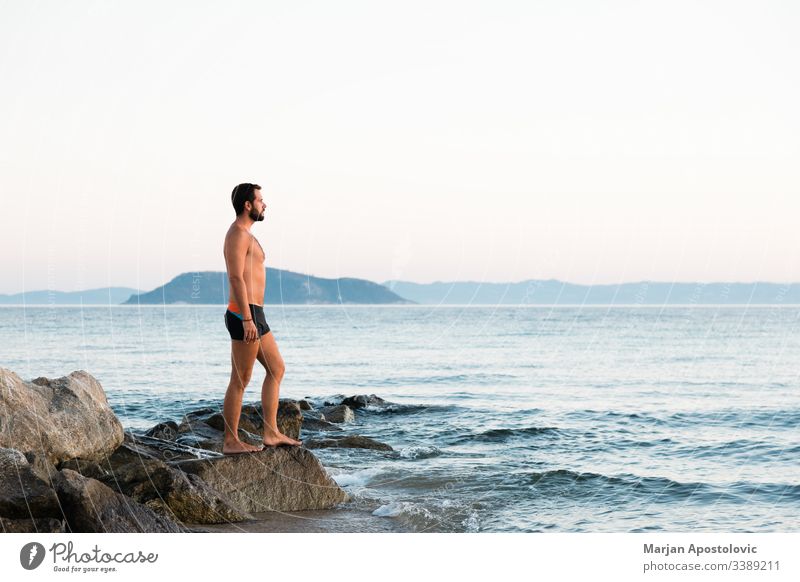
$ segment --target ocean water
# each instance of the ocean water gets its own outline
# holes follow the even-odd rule
[[[386,520],[413,531],[635,532],[666,531],[800,532],[800,306],[585,306],[581,307],[481,306],[265,306],[265,313],[287,366],[280,396],[323,401],[336,395],[375,394],[397,405],[360,411],[346,430],[389,443],[395,451],[324,449],[314,451],[333,476],[354,497],[345,510],[363,512],[383,532]],[[230,341],[223,322],[224,306],[0,306],[0,363],[26,379],[61,376],[82,368],[97,377],[126,428],[144,429],[202,406],[220,405],[230,376]],[[258,364],[244,401],[257,402],[264,373]]]

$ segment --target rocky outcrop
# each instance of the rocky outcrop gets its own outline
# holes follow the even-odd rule
[[[174,462],[173,466],[185,472],[194,474],[231,500],[236,506],[247,512],[284,511],[331,508],[347,499],[347,495],[330,477],[314,455],[304,448],[296,446],[270,447],[260,452],[237,455],[227,455],[220,458]]]
[[[253,520],[250,512],[325,510],[347,500],[347,494],[333,481],[314,455],[305,447],[271,447],[255,454],[221,455],[224,422],[219,409],[206,408],[186,415],[181,423],[164,421],[143,434],[125,432],[108,404],[101,385],[89,374],[79,370],[59,379],[38,378],[27,383],[12,372],[0,369],[0,530],[11,532],[163,532],[202,531],[185,524],[219,524]],[[278,411],[279,430],[297,439],[301,430],[342,431],[306,400],[305,418],[297,401],[282,399]],[[261,444],[263,425],[260,404],[245,405],[241,414],[240,437],[254,444]],[[343,446],[392,450],[389,446],[355,434],[337,439],[317,438],[314,447]],[[334,406],[325,412],[342,422],[352,421],[353,411],[345,406]]]
[[[123,442],[123,430],[121,424],[109,406],[104,392],[98,381],[85,371],[75,371],[67,376],[51,380],[41,377],[29,382],[24,381],[11,370],[0,368],[0,447],[11,447],[24,452],[37,452],[45,455],[53,463],[76,457],[99,459],[112,452]]]
[[[335,436],[323,438],[312,438],[304,440],[304,446],[310,449],[331,448],[361,448],[387,451],[391,451],[394,449],[389,445],[361,435],[348,435],[344,436]]]

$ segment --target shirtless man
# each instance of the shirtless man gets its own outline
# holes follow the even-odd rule
[[[231,350],[232,373],[224,400],[223,415],[225,422],[223,454],[235,454],[253,452],[264,449],[241,441],[238,437],[238,427],[244,391],[250,380],[256,358],[264,366],[266,373],[261,395],[264,423],[263,446],[298,445],[302,443],[281,433],[277,426],[279,386],[284,374],[284,362],[264,316],[263,305],[266,277],[264,264],[265,254],[261,246],[249,230],[255,222],[264,220],[265,206],[259,185],[244,183],[235,187],[232,193],[232,202],[237,215],[225,236],[224,253],[229,281],[230,299],[225,315],[225,323],[232,339]]]

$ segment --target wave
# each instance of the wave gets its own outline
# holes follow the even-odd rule
[[[764,497],[763,501],[773,503],[783,500],[795,502],[800,499],[800,485],[790,484],[740,482],[721,485],[698,482],[683,483],[664,477],[641,477],[630,474],[610,476],[589,472],[578,472],[566,469],[528,473],[529,488],[546,495],[569,495],[607,497],[620,495],[642,497],[651,502],[676,501],[690,501],[708,503],[723,501],[745,503],[752,500],[753,496]]]
[[[641,424],[645,425],[679,427],[703,425],[704,426],[730,426],[740,428],[795,428],[800,422],[800,409],[769,409],[765,410],[727,409],[707,411],[683,411],[665,415],[659,415],[642,412],[627,413],[625,412],[585,409],[567,412],[565,416],[593,420],[591,421],[615,420],[622,423]]]

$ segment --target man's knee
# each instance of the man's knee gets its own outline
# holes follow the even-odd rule
[[[249,383],[251,379],[252,375],[252,370],[248,371],[240,370],[234,370],[232,374],[231,382],[231,386],[238,389],[243,390]]]
[[[284,361],[280,360],[276,362],[269,362],[267,369],[267,374],[271,376],[276,379],[280,380],[283,378],[285,371],[285,366]]]

